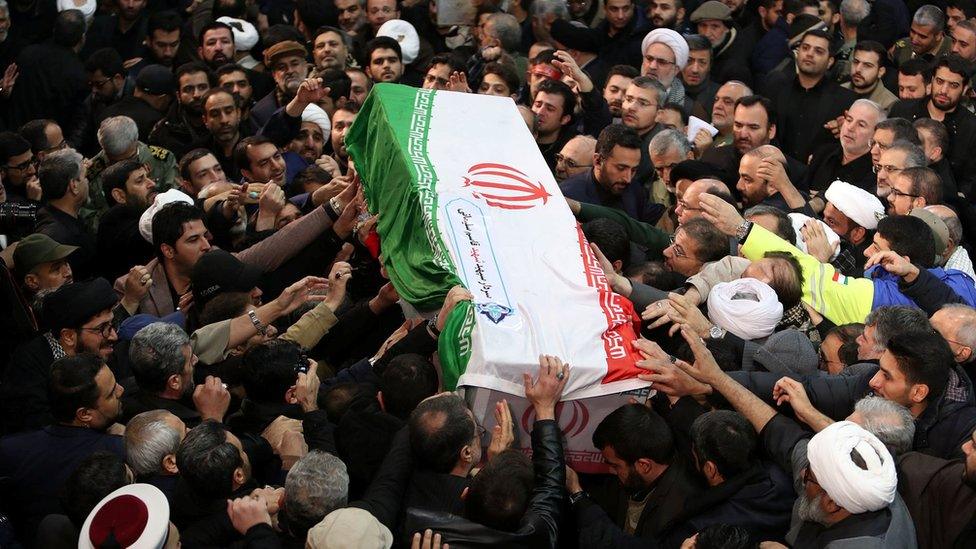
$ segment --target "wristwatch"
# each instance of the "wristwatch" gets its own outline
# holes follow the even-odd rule
[[[437,327],[438,315],[435,315],[428,320],[427,327],[429,331],[435,338],[439,336],[441,332]]]
[[[735,236],[740,243],[742,243],[750,232],[752,225],[752,221],[743,221],[736,229]]]
[[[715,340],[723,338],[727,331],[717,326],[713,325],[709,330],[708,335],[709,339]]]
[[[574,506],[577,502],[584,498],[590,497],[589,495],[585,490],[581,490],[569,495],[568,499],[570,506]]]
[[[248,316],[259,334],[263,336],[267,336],[267,326],[263,324],[257,316],[255,310],[248,310]]]

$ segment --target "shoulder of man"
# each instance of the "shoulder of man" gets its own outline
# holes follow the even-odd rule
[[[155,145],[146,145],[146,149],[150,157],[158,162],[167,163],[171,161],[175,161],[175,155],[169,150],[163,147]]]
[[[107,161],[103,152],[100,152],[89,161],[88,167],[86,173],[86,177],[89,179],[93,179],[99,177],[102,172],[107,168]]]

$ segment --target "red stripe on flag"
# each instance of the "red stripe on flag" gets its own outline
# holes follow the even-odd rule
[[[638,338],[640,321],[631,302],[622,296],[613,292],[599,263],[589,246],[578,222],[576,226],[587,285],[597,290],[600,305],[607,322],[607,328],[602,335],[608,367],[607,372],[602,382],[606,383],[636,377],[641,371],[634,365],[641,357],[633,347],[633,341]]]

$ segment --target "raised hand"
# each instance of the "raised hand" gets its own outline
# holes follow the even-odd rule
[[[547,355],[540,355],[539,377],[533,381],[532,376],[527,373],[523,374],[524,387],[526,398],[535,408],[536,420],[555,419],[555,405],[560,400],[569,376],[569,365],[562,362],[558,357]]]

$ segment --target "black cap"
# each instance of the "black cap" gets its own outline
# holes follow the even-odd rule
[[[86,282],[77,282],[64,285],[44,298],[42,309],[45,326],[56,335],[62,329],[71,329],[78,328],[103,311],[113,308],[118,303],[119,298],[109,282],[103,278],[99,278]]]
[[[551,26],[550,33],[555,40],[567,48],[585,52],[598,53],[600,50],[600,45],[594,34],[590,32],[590,29],[575,22],[571,22],[559,19],[555,19]]]
[[[148,94],[153,95],[164,95],[176,93],[176,81],[171,70],[163,65],[153,64],[145,67],[141,70],[136,78],[136,87]]]
[[[706,162],[698,160],[685,160],[675,165],[671,172],[671,179],[672,183],[676,182],[683,179],[688,179],[692,181],[708,178],[717,179],[721,179],[721,170]]]
[[[212,249],[199,259],[193,269],[191,276],[195,306],[199,308],[218,294],[226,292],[249,292],[258,285],[262,272],[258,269],[244,263],[227,251],[219,249]]]

